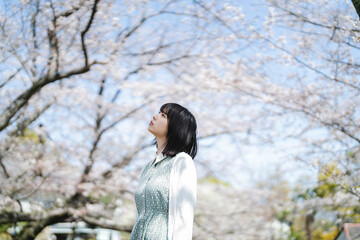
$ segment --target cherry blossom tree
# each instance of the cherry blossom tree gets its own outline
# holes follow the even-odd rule
[[[199,124],[199,136],[203,139],[233,132],[247,132],[248,126],[244,122],[257,117],[255,112],[251,113],[251,98],[232,96],[245,105],[244,110],[250,112],[246,120],[224,118],[224,114],[234,108],[231,101],[232,87],[218,82],[227,73],[224,67],[234,64],[232,57],[241,53],[240,49],[250,44],[256,36],[247,29],[241,8],[233,4],[214,1],[120,1],[104,0],[54,1],[27,0],[23,1],[3,1],[1,8],[1,52],[0,67],[2,74],[0,89],[1,98],[0,133],[1,196],[0,224],[15,226],[20,222],[24,223],[13,239],[34,239],[45,226],[64,221],[84,221],[89,224],[129,232],[134,218],[133,193],[139,172],[146,159],[152,158],[151,140],[144,124],[144,116],[149,119],[164,101],[176,101],[184,104],[191,103],[190,108],[197,116]],[[245,70],[245,58],[235,64],[242,67],[242,76],[257,79]],[[232,122],[239,127],[233,128],[228,126]]]
[[[62,221],[84,221],[90,224],[130,232],[134,215],[133,194],[140,168],[153,156],[152,140],[146,130],[146,123],[164,102],[173,101],[186,105],[194,112],[199,124],[200,144],[210,153],[200,152],[196,160],[201,171],[215,172],[210,166],[215,162],[232,169],[237,169],[241,161],[240,157],[227,157],[224,150],[217,148],[218,154],[212,155],[213,148],[208,142],[218,142],[221,136],[229,136],[237,144],[253,144],[277,146],[285,143],[296,147],[284,151],[288,161],[298,160],[319,169],[334,160],[340,170],[332,176],[341,187],[358,200],[359,196],[359,133],[358,129],[359,115],[357,108],[359,104],[359,64],[355,57],[359,52],[359,29],[352,3],[348,1],[264,1],[262,13],[266,18],[248,17],[236,1],[164,1],[64,0],[50,1],[32,0],[10,1],[4,0],[0,10],[0,73],[0,127],[1,205],[0,224],[26,223],[15,238],[32,240],[45,226]],[[283,204],[274,188],[258,187],[245,191],[220,186],[206,186],[200,191],[199,208],[195,222],[194,236],[201,240],[208,236],[235,239],[240,235],[245,239],[266,239],[274,225],[272,220]],[[203,201],[214,191],[230,198],[222,203],[221,197]],[[209,221],[208,206],[215,206],[214,219]],[[234,219],[228,226],[219,225],[230,216]],[[225,170],[214,167],[218,173]]]
[[[358,104],[359,86],[358,76],[359,72],[359,64],[355,57],[359,52],[359,46],[357,42],[360,30],[356,25],[354,14],[350,15],[352,9],[351,2],[324,1],[320,3],[314,3],[310,1],[297,1],[293,2],[281,1],[268,1],[270,12],[268,20],[265,24],[272,28],[273,36],[269,41],[278,52],[284,56],[278,62],[287,66],[289,70],[283,70],[287,81],[286,85],[268,88],[267,95],[270,103],[279,106],[292,114],[302,115],[308,121],[303,121],[290,137],[300,139],[304,146],[302,154],[297,154],[296,158],[304,161],[320,168],[332,161],[338,162],[342,172],[337,178],[337,182],[358,198],[360,196],[358,190],[359,174],[356,166],[359,160],[358,156],[359,140],[357,123],[359,119],[357,108]],[[282,28],[289,29],[293,34],[279,36]],[[301,73],[293,71],[294,67],[301,69]],[[282,42],[274,40],[280,37],[285,40]],[[319,14],[318,9],[324,10]]]
[[[277,81],[264,89],[261,93],[265,100],[280,109],[279,111],[293,126],[292,131],[286,131],[287,139],[296,143],[298,150],[290,152],[288,159],[295,159],[304,163],[314,169],[318,176],[326,176],[326,184],[321,180],[317,179],[312,187],[307,184],[307,189],[313,189],[312,192],[300,193],[306,195],[302,200],[293,205],[293,216],[301,218],[306,229],[307,240],[321,236],[331,239],[345,221],[358,221],[356,217],[360,197],[359,178],[359,130],[358,126],[359,118],[358,110],[359,100],[359,63],[357,57],[359,53],[359,25],[351,1],[325,1],[317,2],[302,0],[300,1],[266,1],[269,8],[269,14],[265,22],[265,27],[269,29],[268,35],[263,34],[265,40],[273,48],[272,57],[276,58],[279,66],[283,65],[281,77],[285,82]],[[326,195],[320,189],[324,187],[333,187]],[[327,224],[328,230],[320,231],[319,226]],[[317,228],[310,225],[317,223]]]
[[[263,66],[256,68],[255,78],[242,78],[241,66],[232,65],[224,66],[229,74],[226,84],[240,95],[252,96],[261,103],[261,118],[255,120],[249,125],[249,129],[261,129],[261,141],[265,143],[284,144],[293,148],[283,149],[287,154],[285,160],[302,162],[306,168],[324,172],[332,164],[336,164],[338,170],[327,172],[329,178],[337,184],[336,192],[325,197],[308,200],[297,213],[303,216],[307,213],[302,210],[322,210],[331,206],[335,207],[340,205],[352,209],[360,199],[359,174],[359,114],[357,106],[359,105],[359,65],[357,57],[359,53],[359,26],[351,1],[323,1],[319,2],[300,0],[298,1],[265,1],[268,14],[264,21],[263,28],[256,25],[252,28],[256,40],[254,46],[263,52],[260,56],[259,52],[251,61]],[[340,213],[339,218],[332,219],[334,225],[346,221]],[[312,215],[308,213],[308,236],[311,236],[310,228]],[[278,204],[286,205],[286,201]]]

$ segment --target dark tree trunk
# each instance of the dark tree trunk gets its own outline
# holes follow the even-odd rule
[[[313,211],[309,211],[306,216],[305,222],[306,226],[306,240],[310,240],[312,239],[312,235],[311,226],[314,220],[314,218]]]
[[[34,222],[31,222],[23,228],[23,230],[17,235],[12,238],[15,240],[32,240],[46,227],[53,224],[64,221],[70,217],[70,215],[67,211],[57,215],[50,216],[47,218],[43,220]]]

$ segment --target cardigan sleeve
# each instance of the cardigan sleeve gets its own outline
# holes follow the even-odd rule
[[[192,238],[193,223],[194,217],[194,211],[196,204],[197,177],[194,163],[191,157],[185,153],[179,153],[174,161],[170,176],[169,203],[168,235],[168,240],[191,240]]]

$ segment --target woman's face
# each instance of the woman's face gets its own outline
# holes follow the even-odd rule
[[[168,119],[166,114],[162,112],[158,112],[160,113],[154,115],[152,120],[149,124],[148,131],[152,133],[156,138],[165,138],[167,137],[168,129]]]

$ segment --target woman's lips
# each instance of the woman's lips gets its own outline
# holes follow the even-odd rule
[[[152,120],[149,124],[149,125],[153,125],[153,124]]]

